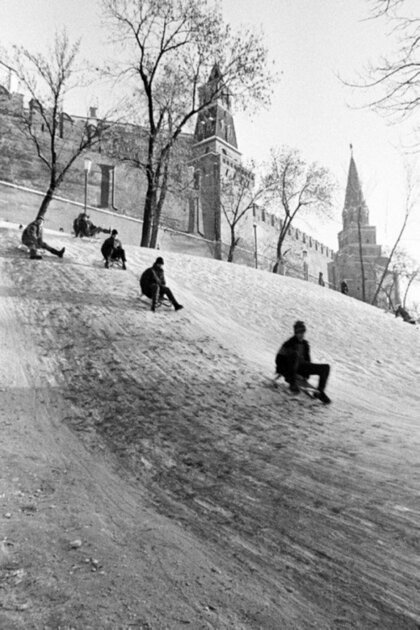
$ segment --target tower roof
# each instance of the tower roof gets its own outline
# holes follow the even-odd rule
[[[345,198],[344,208],[352,208],[362,206],[365,204],[362,189],[357,170],[352,152],[351,156],[348,174],[347,184]]]
[[[369,212],[364,198],[360,181],[353,155],[353,148],[350,144],[351,153],[344,204],[343,213],[343,224],[345,228],[350,225],[358,222],[364,225],[368,225],[369,221]]]
[[[219,65],[215,63],[212,68],[207,82],[199,88],[199,102],[201,109],[198,115],[194,137],[197,142],[202,142],[209,139],[218,140],[237,151],[238,148],[233,117],[231,110],[231,97],[229,89],[225,84]]]
[[[216,80],[220,80],[223,78],[220,70],[219,63],[215,62],[211,71],[208,81],[211,82]]]

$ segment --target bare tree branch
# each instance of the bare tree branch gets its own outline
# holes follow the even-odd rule
[[[153,223],[159,215],[157,208],[162,206],[160,195],[166,196],[166,182],[170,181],[170,176],[166,177],[166,167],[170,167],[170,154],[181,135],[199,112],[206,108],[226,90],[249,102],[269,102],[273,74],[267,65],[267,53],[259,38],[251,31],[235,34],[224,24],[219,9],[210,6],[206,0],[180,0],[176,3],[163,0],[101,0],[105,17],[121,45],[117,63],[112,69],[113,74],[124,79],[123,90],[135,85],[137,98],[136,107],[147,129],[147,150],[142,168],[146,174],[147,188],[143,212],[143,230],[141,242],[143,246],[155,246],[156,229],[152,231]],[[198,100],[198,87],[206,82],[216,60],[219,65],[224,80],[214,84],[214,92],[209,94],[207,99]]]

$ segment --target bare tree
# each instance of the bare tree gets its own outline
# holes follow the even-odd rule
[[[382,16],[388,14],[404,2],[406,0],[371,0],[371,12],[373,17],[377,17]]]
[[[19,124],[21,129],[33,144],[40,160],[48,173],[48,187],[37,214],[38,218],[45,215],[54,193],[62,183],[68,171],[78,157],[98,141],[98,127],[89,127],[88,120],[78,128],[74,128],[68,140],[62,136],[63,113],[63,100],[70,90],[81,83],[76,66],[80,42],[71,43],[65,30],[55,34],[54,42],[47,54],[33,53],[23,47],[14,47],[13,57],[8,65],[31,100],[28,110],[24,107],[19,117]]]
[[[266,192],[263,187],[259,187],[254,191],[254,174],[253,176],[254,165],[252,163],[246,167],[240,165],[224,178],[221,190],[221,206],[224,216],[229,227],[230,236],[229,247],[227,262],[233,262],[234,254],[236,248],[239,243],[240,239],[238,232],[239,225],[243,220],[255,207],[259,200],[263,197]]]
[[[404,291],[401,302],[403,307],[406,307],[407,299],[409,291],[413,284],[420,276],[420,266],[419,262],[415,260],[403,249],[397,249],[394,254],[392,266],[392,274],[404,283]]]
[[[381,57],[375,62],[368,65],[364,81],[346,84],[355,87],[364,88],[372,94],[367,106],[383,115],[391,117],[398,121],[407,118],[418,110],[420,103],[420,18],[418,14],[418,0],[371,0],[371,17],[385,20],[396,43],[396,50],[390,55]]]
[[[286,147],[279,149],[272,149],[270,161],[267,172],[263,179],[265,189],[270,191],[268,198],[268,204],[273,207],[274,211],[280,211],[281,225],[276,247],[276,253],[277,259],[272,272],[277,273],[281,267],[284,242],[291,226],[297,215],[310,211],[325,217],[329,216],[332,208],[332,199],[335,183],[329,171],[325,168],[316,163],[307,164],[297,150]]]
[[[146,150],[139,165],[145,174],[147,185],[143,213],[142,246],[155,247],[161,210],[165,201],[173,147],[196,114],[207,107],[216,97],[229,98],[229,94],[248,103],[269,101],[272,76],[268,68],[266,49],[261,43],[261,35],[248,30],[236,34],[224,23],[219,9],[205,0],[102,0],[106,20],[114,35],[114,42],[120,44],[117,66],[110,70],[134,95],[141,122],[147,133]],[[219,66],[221,79],[213,83],[212,90],[199,100],[198,87],[206,81],[216,61]]]
[[[404,216],[400,230],[390,252],[388,259],[378,283],[371,303],[376,304],[378,295],[382,288],[384,282],[389,270],[392,260],[407,226],[408,221],[413,209],[418,202],[418,195],[416,187],[413,183],[413,178],[411,170],[407,169],[407,175],[406,194]]]

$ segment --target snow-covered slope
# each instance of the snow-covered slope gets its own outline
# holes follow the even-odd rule
[[[82,433],[88,448],[107,448],[134,474],[152,499],[159,497],[159,509],[182,522],[185,528],[225,557],[240,557],[243,574],[215,628],[414,628],[420,620],[420,602],[415,582],[420,566],[414,551],[418,543],[420,422],[420,331],[377,309],[317,285],[232,264],[167,252],[127,247],[128,270],[104,269],[100,254],[101,239],[82,241],[63,234],[46,232],[46,240],[67,246],[63,261],[45,254],[43,261],[29,261],[16,246],[20,232],[9,228],[4,237],[6,255],[11,258],[8,270],[21,298],[20,323],[30,322],[32,339],[43,351],[42,373],[70,404],[66,424]],[[292,399],[285,387],[271,388],[267,382],[274,372],[274,356],[281,343],[292,334],[293,322],[304,319],[314,362],[329,362],[333,368],[327,390],[334,403],[327,407],[303,397]],[[139,296],[138,276],[159,254],[164,257],[167,282],[185,308],[178,313],[162,307],[154,314]]]

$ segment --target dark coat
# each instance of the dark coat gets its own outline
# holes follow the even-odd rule
[[[164,286],[166,285],[164,273],[163,269],[159,266],[154,264],[153,266],[145,270],[141,276],[140,281],[140,285],[142,292],[146,295],[152,295],[153,289],[156,285],[160,286]]]
[[[294,336],[284,342],[277,354],[277,356],[287,357],[299,352],[299,344],[301,343],[303,346],[303,358],[304,362],[311,363],[310,351],[310,347],[308,342],[304,339],[300,343],[296,336]]]
[[[105,240],[102,245],[101,250],[102,255],[106,259],[110,258],[115,253],[122,250],[122,246],[120,241],[115,236],[111,236]]]
[[[43,229],[41,223],[34,221],[26,226],[22,234],[22,243],[26,246],[31,249],[35,249],[42,246],[43,242]]]
[[[395,317],[402,317],[405,322],[411,323],[415,323],[415,322],[414,318],[412,318],[406,309],[399,305],[395,312]]]

